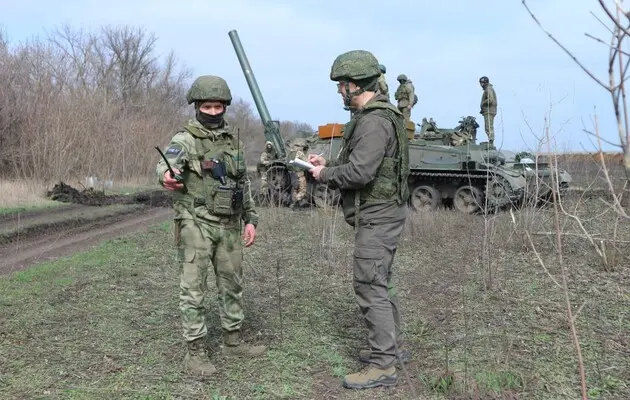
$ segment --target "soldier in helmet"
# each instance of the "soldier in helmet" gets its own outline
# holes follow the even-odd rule
[[[265,146],[265,150],[261,153],[260,160],[259,164],[260,166],[259,170],[261,174],[261,189],[265,191],[268,187],[267,178],[267,172],[272,161],[277,158],[275,151],[273,147],[272,142],[266,140]]]
[[[392,281],[392,266],[394,257],[407,215],[407,203],[409,195],[407,180],[409,174],[408,139],[402,114],[385,96],[378,92],[378,78],[381,73],[377,59],[372,53],[362,50],[354,50],[339,55],[332,64],[330,79],[338,82],[337,89],[345,105],[354,111],[353,118],[345,125],[343,146],[336,160],[329,160],[317,155],[309,155],[309,160],[315,167],[310,171],[314,179],[326,183],[333,189],[340,189],[344,216],[347,223],[355,228],[355,237],[353,268],[353,285],[359,307],[369,330],[370,349],[359,352],[359,359],[368,365],[363,371],[345,376],[343,383],[344,387],[362,389],[397,384],[396,362],[398,348],[401,359],[408,360],[410,353],[402,351],[403,341],[397,296]]]
[[[480,106],[480,113],[483,116],[485,125],[485,131],[487,135],[489,144],[493,146],[494,140],[494,121],[497,111],[497,99],[495,91],[492,84],[489,81],[489,77],[483,76],[478,80],[483,90]]]
[[[417,97],[415,94],[415,88],[411,80],[404,74],[400,74],[397,78],[399,85],[395,93],[395,99],[398,103],[397,105],[399,110],[403,113],[406,125],[410,120],[411,110],[417,102]]]
[[[232,128],[224,118],[226,111],[232,100],[231,92],[223,77],[205,75],[198,77],[193,83],[187,94],[188,105],[194,103],[196,118],[188,121],[173,137],[167,147],[165,154],[175,173],[183,178],[181,182],[171,175],[164,160],[160,160],[156,168],[157,178],[163,187],[173,192],[173,202],[175,226],[175,238],[180,266],[180,283],[179,306],[182,315],[183,335],[188,349],[183,363],[186,369],[196,374],[207,375],[214,373],[216,369],[209,361],[205,347],[205,338],[207,330],[204,302],[207,290],[208,267],[212,267],[216,276],[221,323],[223,332],[224,350],[228,355],[257,356],[265,353],[265,346],[253,346],[242,343],[240,331],[243,320],[242,287],[242,246],[248,247],[254,243],[258,218],[250,190],[250,185],[243,153],[243,144],[237,140]],[[244,232],[241,240],[240,234],[244,222]]]
[[[386,71],[386,67],[382,64],[379,64],[379,68],[381,72],[381,74],[378,80],[378,88],[381,94],[386,95],[389,99],[389,90],[385,75]]]

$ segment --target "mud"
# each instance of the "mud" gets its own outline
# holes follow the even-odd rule
[[[126,195],[108,195],[101,191],[90,189],[80,191],[60,181],[47,194],[47,198],[69,204],[60,207],[24,212],[11,213],[0,217],[0,275],[23,269],[38,262],[52,260],[84,250],[105,240],[125,235],[142,232],[150,226],[172,218],[172,198],[169,192],[162,190],[147,191]]]
[[[170,207],[172,204],[172,197],[169,192],[162,190],[157,190],[140,192],[129,195],[107,195],[103,192],[90,188],[81,191],[63,182],[58,182],[51,190],[47,192],[47,197],[52,200],[63,202],[93,206],[98,206],[118,204],[144,204],[153,207]]]

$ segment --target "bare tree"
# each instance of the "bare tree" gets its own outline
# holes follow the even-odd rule
[[[559,41],[542,25],[528,6],[525,0],[522,0],[522,4],[535,22],[553,42],[557,44],[593,81],[610,94],[614,113],[617,123],[618,143],[607,142],[622,150],[625,178],[621,188],[614,188],[613,179],[607,174],[608,170],[603,155],[601,137],[596,117],[593,131],[584,130],[596,138],[601,156],[601,162],[609,188],[613,196],[614,207],[617,212],[628,219],[628,215],[623,206],[627,208],[630,204],[630,150],[629,146],[630,138],[629,120],[625,86],[630,62],[630,53],[627,45],[630,38],[630,13],[622,8],[623,0],[615,0],[612,5],[606,5],[605,0],[598,0],[599,6],[604,15],[603,19],[592,13],[595,18],[604,25],[610,34],[609,42],[585,32],[586,36],[608,47],[609,51],[607,75],[606,79],[600,78]]]

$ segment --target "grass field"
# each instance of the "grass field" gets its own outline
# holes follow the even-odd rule
[[[256,246],[245,250],[245,338],[271,347],[266,357],[247,361],[226,358],[219,349],[220,327],[215,305],[216,292],[210,277],[208,342],[218,373],[205,381],[186,376],[181,369],[184,353],[177,302],[178,275],[170,223],[157,226],[144,234],[112,240],[94,250],[32,268],[0,279],[0,398],[127,399],[573,399],[580,398],[578,367],[561,286],[561,270],[555,248],[551,210],[525,210],[491,216],[466,216],[448,210],[411,216],[395,262],[395,281],[400,291],[405,330],[414,361],[399,373],[402,378],[396,388],[353,391],[341,388],[342,375],[361,368],[356,355],[366,344],[367,333],[355,303],[351,280],[352,232],[337,212],[320,210],[260,209],[261,219]],[[584,360],[590,399],[630,399],[630,277],[627,221],[617,227],[616,243],[602,241],[608,260],[606,264],[569,218],[562,218],[563,256],[568,276],[569,293]],[[615,217],[596,198],[579,204],[578,215],[595,238],[613,238]]]

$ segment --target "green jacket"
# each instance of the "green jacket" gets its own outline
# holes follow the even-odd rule
[[[497,111],[497,100],[496,93],[494,89],[492,84],[489,83],[483,91],[480,104],[480,114],[489,114],[496,115]]]
[[[360,110],[356,112],[350,122],[345,125],[343,143],[337,159],[333,161],[327,161],[327,167],[321,171],[321,180],[334,189],[340,189],[345,217],[347,222],[352,225],[380,220],[397,219],[401,217],[400,206],[406,207],[409,195],[408,183],[409,167],[409,158],[408,141],[402,113],[380,93],[372,99]]]
[[[247,173],[243,150],[243,143],[237,140],[230,126],[226,121],[222,127],[210,130],[205,128],[196,120],[192,119],[172,138],[165,152],[171,166],[181,171],[188,192],[177,191],[173,193],[175,219],[191,219],[231,226],[239,226],[240,220],[254,225],[258,225],[258,215],[254,207],[254,202],[251,194],[250,181]],[[165,162],[160,158],[156,168],[157,177],[160,184],[167,169]],[[219,175],[224,175],[225,183],[220,182]],[[222,162],[226,172],[220,174]]]
[[[385,76],[385,74],[381,74],[378,79],[377,84],[378,82],[378,88],[381,93],[386,96],[389,97],[389,90],[387,82]]]
[[[406,82],[399,85],[395,93],[395,98],[398,102],[398,107],[402,108],[406,107],[410,105],[413,106],[415,102],[415,88],[411,80],[407,80]]]

